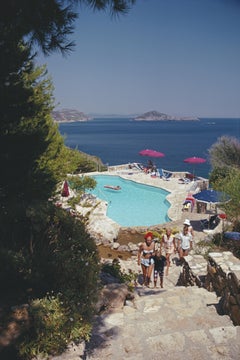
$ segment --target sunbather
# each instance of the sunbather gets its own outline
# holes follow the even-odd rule
[[[104,188],[108,188],[114,190],[119,190],[122,188],[118,185],[116,186],[110,185],[104,185]]]

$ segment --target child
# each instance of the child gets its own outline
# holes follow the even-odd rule
[[[154,261],[154,288],[156,288],[158,275],[159,275],[160,279],[160,285],[162,289],[163,287],[164,267],[166,264],[166,257],[162,255],[160,250],[159,249],[153,257]]]

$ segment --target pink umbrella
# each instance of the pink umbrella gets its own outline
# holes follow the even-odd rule
[[[156,158],[164,157],[165,155],[165,154],[154,150],[148,149],[146,149],[139,152],[139,154],[143,156],[155,157]]]
[[[196,164],[202,163],[206,162],[206,159],[198,157],[197,157],[193,156],[195,157],[186,158],[184,161],[185,163]]]
[[[62,193],[61,192],[62,197],[68,197],[69,195],[69,188],[68,183],[69,182],[65,181],[63,186]]]
[[[186,158],[184,161],[185,163],[194,164],[198,164],[206,162],[206,159],[199,157],[197,157],[193,156],[195,157]],[[194,168],[193,170],[193,176],[194,174]]]

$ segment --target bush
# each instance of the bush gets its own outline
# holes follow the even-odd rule
[[[76,342],[82,339],[89,340],[91,328],[89,324],[84,322],[76,307],[71,307],[68,303],[64,301],[63,297],[59,293],[56,297],[52,294],[40,299],[32,301],[29,312],[32,319],[32,327],[29,333],[22,340],[19,344],[19,354],[25,359],[31,359],[36,356],[40,355],[44,357],[48,355],[55,355],[60,353],[65,350],[69,342],[73,341]]]
[[[117,279],[118,279],[120,283],[126,283],[129,287],[130,290],[132,290],[132,286],[136,284],[135,283],[137,279],[138,274],[133,272],[130,268],[129,273],[125,273],[125,272],[121,270],[121,266],[119,260],[117,259],[115,259],[111,262],[113,263],[107,263],[102,265],[102,271],[111,275]]]
[[[28,359],[40,354],[60,354],[71,341],[88,340],[91,329],[91,321],[95,311],[95,304],[97,300],[99,283],[99,257],[96,245],[93,239],[86,233],[84,225],[78,220],[73,217],[67,211],[50,206],[41,212],[32,213],[31,222],[35,224],[32,228],[33,250],[31,258],[23,272],[27,274],[27,282],[31,284],[32,289],[30,307],[30,314],[33,320],[32,327],[24,337],[19,340],[17,346],[22,357]]]

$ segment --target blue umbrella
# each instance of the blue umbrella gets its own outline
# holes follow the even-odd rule
[[[208,190],[204,190],[198,193],[193,195],[193,196],[196,200],[201,202],[213,204],[222,203],[227,201],[230,199],[228,195],[222,192],[211,189],[206,189]]]

